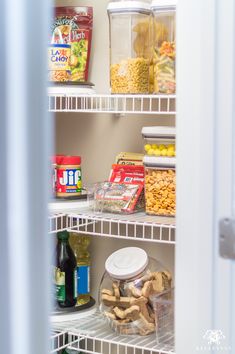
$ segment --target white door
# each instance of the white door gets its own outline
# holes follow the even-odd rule
[[[49,259],[49,239],[47,233],[47,198],[49,141],[49,121],[47,115],[46,98],[46,84],[47,30],[48,26],[47,17],[49,17],[48,2],[43,0],[34,2],[18,0],[1,0],[0,24],[1,59],[0,64],[0,179],[1,190],[0,195],[0,258],[1,280],[0,303],[0,352],[12,354],[40,354],[48,352],[49,344],[48,340],[49,334],[48,316],[49,308],[49,279],[48,275]]]
[[[178,58],[177,80],[178,84],[177,95],[177,133],[178,143],[177,161],[178,176],[177,185],[178,191],[177,208],[176,287],[176,353],[182,354],[205,353],[218,353],[223,354],[235,352],[235,308],[234,304],[235,288],[235,268],[234,261],[222,258],[219,253],[219,220],[224,217],[231,217],[235,212],[234,173],[235,169],[234,138],[234,93],[235,41],[234,0],[179,0],[177,25],[178,31],[177,48]]]

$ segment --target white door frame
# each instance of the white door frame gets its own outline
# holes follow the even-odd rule
[[[235,37],[234,26],[234,0],[179,0],[177,12],[177,163],[177,235],[176,258],[176,354],[211,353],[218,352],[218,345],[212,346],[208,344],[209,338],[203,338],[207,330],[221,330],[225,337],[221,341],[219,353],[235,353],[234,339],[235,335],[232,325],[232,319],[235,313],[234,306],[232,314],[232,278],[235,285],[232,262],[220,259],[218,245],[219,241],[218,222],[221,217],[232,215],[232,132],[234,132],[232,123],[234,107],[233,101],[234,93],[234,65],[235,61],[234,50]]]
[[[1,213],[1,225],[0,258],[1,273],[0,318],[0,339],[1,353],[17,354],[40,354],[49,352],[49,327],[48,320],[50,291],[49,286],[50,279],[48,271],[49,265],[50,244],[47,231],[48,176],[49,164],[49,144],[50,126],[47,114],[47,96],[46,92],[47,76],[47,36],[49,11],[49,3],[45,0],[36,1],[24,0],[3,0],[1,3],[0,20],[1,62],[0,71],[0,99],[1,109],[0,150]]]
[[[218,238],[219,234],[218,223],[221,218],[235,216],[235,185],[234,181],[235,163],[235,156],[234,152],[235,144],[235,115],[234,113],[235,103],[234,99],[235,93],[235,5],[233,0],[217,0],[216,21],[216,36],[217,40],[216,53],[216,64],[215,117],[215,142],[214,146],[215,156],[215,187],[214,192],[216,197],[214,223],[215,232],[214,253],[214,328],[222,330],[226,338],[222,342],[223,349],[221,353],[235,353],[235,307],[234,303],[235,295],[235,263],[231,261],[223,259],[219,256],[219,242]],[[223,54],[226,50],[226,55]]]

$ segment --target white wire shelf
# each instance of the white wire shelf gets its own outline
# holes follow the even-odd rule
[[[156,338],[155,334],[147,336],[120,336],[111,330],[104,320],[101,314],[97,311],[94,315],[88,316],[77,321],[74,321],[63,323],[61,328],[68,328],[68,348],[74,349],[83,352],[81,353],[100,354],[152,354],[156,353],[161,354],[174,354],[174,349],[171,345],[163,344],[157,344]],[[173,335],[163,339],[172,343]]]
[[[50,112],[76,112],[99,113],[126,114],[141,114],[176,115],[176,95],[102,95],[94,94],[90,95],[65,93],[63,94],[58,94],[48,93],[48,104]]]
[[[55,233],[59,231],[66,230],[67,228],[67,218],[66,214],[62,213],[54,213],[56,214],[49,215],[48,220],[48,233],[50,234]]]
[[[68,346],[67,341],[68,338],[67,331],[56,331],[56,330],[51,334],[50,341],[50,353],[57,353],[58,351],[63,349],[67,347]]]
[[[154,242],[168,244],[175,244],[175,218],[169,217],[160,217],[147,215],[143,212],[128,215],[124,215],[105,213],[96,214],[87,208],[82,209],[84,210],[79,210],[75,213],[67,214],[67,226],[69,230],[83,234],[87,234],[99,236],[144,241]]]
[[[87,207],[89,205],[87,199],[71,200],[65,200],[55,199],[49,203],[48,208],[50,213],[65,213],[67,214],[78,210],[79,209]]]

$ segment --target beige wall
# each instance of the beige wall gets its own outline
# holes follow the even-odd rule
[[[156,125],[174,125],[174,118],[170,117],[160,117],[136,115],[128,115],[121,117],[105,114],[92,114],[60,113],[55,117],[56,129],[56,153],[61,154],[82,155],[83,182],[87,183],[104,180],[108,177],[112,163],[114,163],[115,157],[119,152],[124,151],[141,152],[143,148],[143,143],[141,135],[141,129],[143,126]],[[90,79],[95,85],[96,93],[109,93],[109,54],[108,31],[108,20],[106,9],[108,0],[72,1],[65,1],[57,0],[57,5],[90,5],[94,7],[94,24]],[[157,258],[173,272],[174,266],[174,247],[168,246],[155,245],[143,242],[137,242],[97,237],[93,237],[91,249],[93,266],[92,273],[92,285],[93,293],[96,293],[103,270],[105,260],[110,253],[119,248],[133,245],[146,249],[150,256]]]

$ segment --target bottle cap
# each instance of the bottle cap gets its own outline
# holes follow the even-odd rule
[[[64,155],[57,155],[55,156],[56,160],[56,163],[57,165],[61,163],[61,162],[64,157]]]
[[[60,161],[60,164],[63,165],[80,165],[81,163],[81,157],[79,156],[63,156]]]
[[[65,230],[65,231],[58,232],[57,234],[57,238],[60,240],[68,240],[69,238],[69,232]]]

